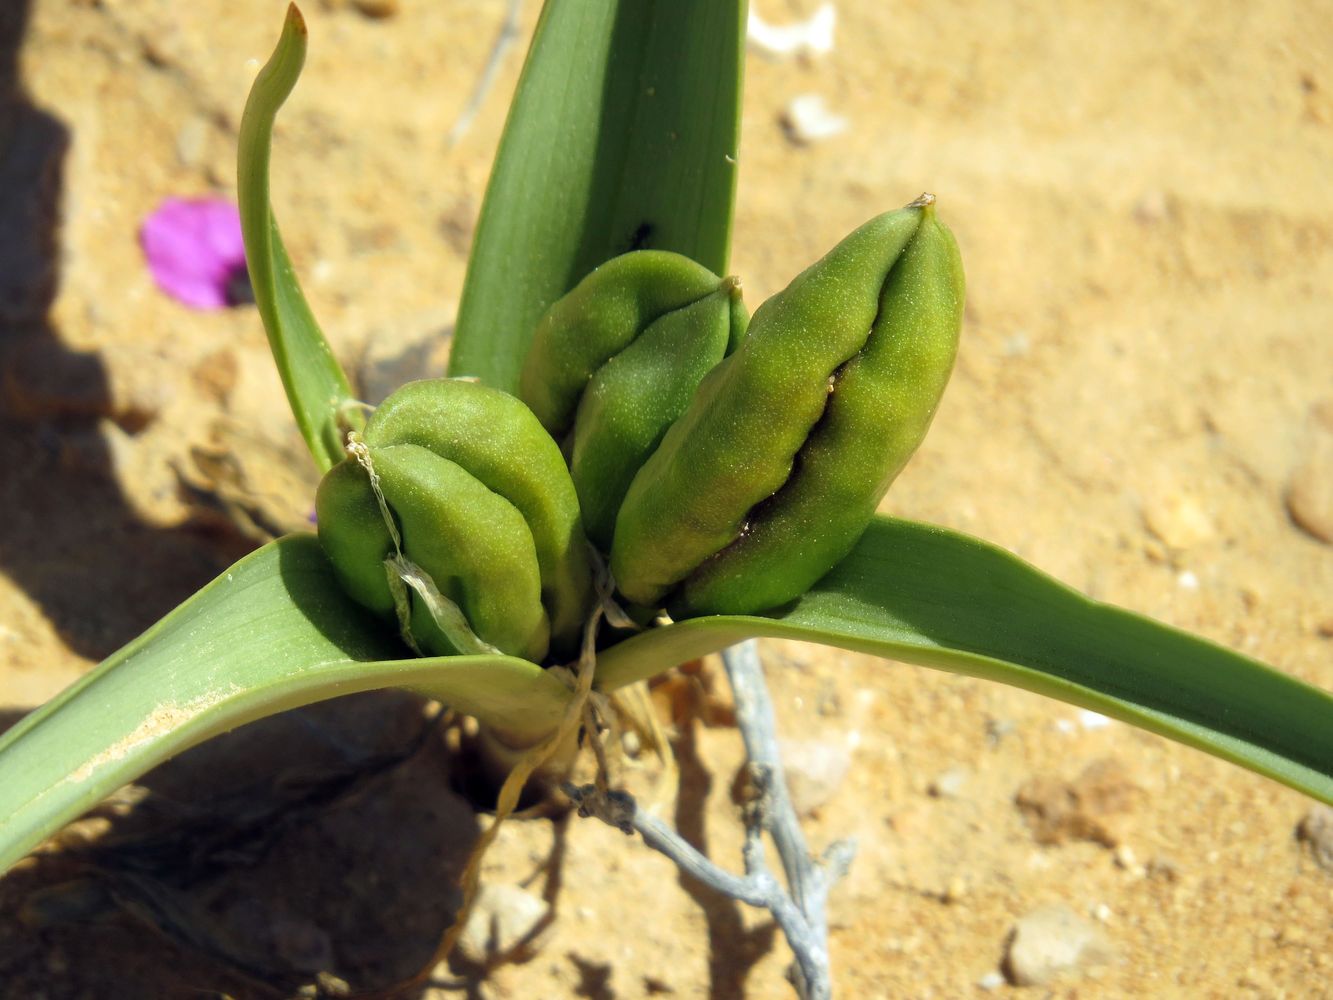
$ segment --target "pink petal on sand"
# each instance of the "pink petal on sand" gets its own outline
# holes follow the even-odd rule
[[[160,289],[185,304],[200,309],[220,309],[232,304],[228,294],[228,284],[246,264],[238,210],[231,202],[221,199],[191,199],[167,198],[142,224],[140,239],[151,274]]]

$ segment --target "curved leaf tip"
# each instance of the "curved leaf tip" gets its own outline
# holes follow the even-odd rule
[[[354,398],[349,382],[330,349],[297,280],[270,205],[269,175],[272,135],[277,112],[292,93],[304,66],[308,28],[294,3],[288,9],[282,32],[271,57],[257,74],[243,113],[238,140],[238,198],[247,261],[255,298],[296,423],[320,469],[325,471],[343,459],[342,436],[346,425],[359,430],[360,421],[355,410],[346,405]]]
[[[289,3],[285,22],[284,29],[299,33],[302,38],[308,37],[308,29],[304,18],[296,3]]]

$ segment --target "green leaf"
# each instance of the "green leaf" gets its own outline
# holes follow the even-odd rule
[[[354,397],[348,382],[313,315],[294,272],[271,209],[269,191],[269,166],[272,132],[276,113],[294,88],[304,63],[306,48],[306,25],[294,3],[289,7],[283,31],[275,51],[254,81],[241,122],[238,144],[238,199],[248,267],[256,301],[296,422],[322,472],[344,459],[340,416],[347,427],[358,428],[363,421],[357,409],[347,405]]]
[[[548,0],[535,34],[499,148],[474,241],[452,349],[450,375],[479,377],[486,383],[513,393],[534,325],[542,312],[592,268],[625,251],[641,248],[667,249],[687,255],[718,273],[725,273],[728,257],[739,132],[739,101],[744,48],[745,0]]]
[[[61,827],[117,788],[178,752],[249,721],[335,696],[388,687],[413,689],[490,723],[515,747],[535,743],[557,726],[570,691],[552,675],[526,660],[497,656],[402,659],[406,652],[387,629],[343,595],[314,536],[300,535],[278,540],[247,557],[71,687],[0,737],[0,873]]]
[[[853,553],[796,603],[764,616],[721,616],[689,620],[634,637],[600,654],[598,685],[608,691],[754,635],[807,640],[1007,683],[1112,716],[1219,756],[1333,804],[1333,695],[1218,645],[1079,594],[994,545],[937,527],[877,517]]]

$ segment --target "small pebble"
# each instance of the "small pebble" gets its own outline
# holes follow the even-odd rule
[[[1011,983],[1022,986],[1046,984],[1060,975],[1106,962],[1111,958],[1112,952],[1103,932],[1063,904],[1054,904],[1030,912],[1015,924],[1005,957],[1005,971]]]
[[[948,882],[942,894],[942,901],[948,904],[955,904],[961,901],[967,895],[967,888],[966,883],[961,876],[954,876]]]
[[[927,790],[930,795],[937,798],[957,798],[969,779],[969,773],[965,767],[952,767],[937,775],[930,783]]]
[[[988,718],[985,724],[985,731],[987,742],[992,748],[997,747],[1002,743],[1004,739],[1015,731],[1017,727],[1016,723],[1009,719]]]
[[[839,743],[810,740],[779,740],[779,747],[791,801],[798,815],[805,817],[813,814],[831,799],[845,779],[851,765],[850,752]]]
[[[789,139],[796,144],[805,145],[829,139],[846,131],[849,124],[846,118],[831,113],[823,97],[815,94],[804,94],[793,98],[782,113],[781,120]]]
[[[1155,495],[1145,500],[1143,510],[1143,519],[1148,530],[1170,549],[1178,551],[1188,550],[1211,541],[1216,535],[1216,529],[1212,520],[1199,500],[1189,494],[1176,492],[1162,495]]]
[[[1017,359],[1025,357],[1031,352],[1031,342],[1029,336],[1023,332],[1017,332],[1005,338],[1002,345],[1002,355],[1007,358]]]
[[[1305,930],[1296,926],[1284,926],[1275,933],[1274,939],[1277,944],[1284,947],[1305,947],[1311,944],[1310,938]]]
[[[208,136],[209,122],[202,115],[196,114],[185,120],[178,130],[175,139],[175,143],[177,158],[181,166],[188,168],[196,167],[200,164]]]
[[[346,997],[351,995],[351,988],[349,983],[337,976],[326,971],[320,971],[315,978],[319,991],[318,996],[327,998]]]
[[[1113,848],[1122,841],[1127,818],[1144,798],[1144,792],[1125,767],[1112,757],[1092,762],[1072,783],[1046,777],[1037,777],[1026,782],[1018,791],[1015,802],[1037,841],[1044,844],[1057,844],[1069,840],[1088,840]]]
[[[1275,997],[1283,994],[1279,994],[1271,977],[1266,971],[1256,966],[1248,966],[1237,981],[1237,985],[1244,989],[1252,991],[1262,997]]]
[[[1140,222],[1146,224],[1153,224],[1161,222],[1168,217],[1170,210],[1170,203],[1167,194],[1159,189],[1153,189],[1143,193],[1135,204],[1133,211],[1136,219]]]
[[[1333,408],[1326,406],[1318,409],[1312,423],[1311,434],[1303,456],[1290,477],[1285,499],[1287,511],[1294,524],[1310,536],[1326,544],[1333,544],[1333,419],[1325,411]]]
[[[1292,521],[1308,535],[1326,544],[1333,544],[1333,467],[1324,470],[1308,463],[1297,470],[1290,483],[1286,497],[1287,511]]]
[[[1004,974],[997,970],[994,970],[985,974],[978,980],[977,985],[980,989],[987,991],[992,991],[997,989],[1004,985],[1005,979]]]
[[[1176,882],[1181,878],[1180,866],[1170,858],[1156,857],[1150,860],[1145,867],[1145,874],[1152,879],[1168,882]]]
[[[824,680],[820,685],[816,698],[816,711],[821,717],[830,718],[835,718],[841,715],[843,710],[840,696],[835,685],[828,680]]]
[[[1099,729],[1108,726],[1112,720],[1106,716],[1091,710],[1081,710],[1078,714],[1079,721],[1082,727],[1087,730]]]
[[[1317,864],[1326,871],[1333,872],[1333,807],[1319,804],[1312,807],[1298,824],[1296,834],[1298,839],[1308,845]]]
[[[458,954],[475,965],[484,966],[500,960],[529,958],[539,950],[550,928],[542,926],[548,917],[550,908],[546,902],[515,885],[495,884],[482,887],[457,943]]]
[[[782,25],[768,24],[752,5],[748,11],[747,36],[748,43],[768,56],[782,58],[798,55],[820,56],[832,51],[834,44],[834,31],[836,23],[836,9],[833,3],[825,2],[807,20]]]
[[[1113,853],[1113,860],[1117,867],[1136,877],[1143,877],[1147,872],[1144,866],[1138,863],[1136,855],[1132,848],[1123,843],[1116,846]]]

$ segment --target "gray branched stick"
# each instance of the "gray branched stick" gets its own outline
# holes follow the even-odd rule
[[[737,724],[744,741],[755,798],[745,812],[744,876],[737,876],[717,866],[662,821],[641,811],[632,796],[622,791],[599,792],[595,785],[575,786],[567,782],[564,788],[583,816],[594,816],[628,834],[637,831],[648,845],[663,854],[693,878],[741,902],[769,910],[792,948],[796,961],[790,976],[801,1000],[830,1000],[832,991],[827,942],[826,900],[833,885],[848,869],[856,848],[852,841],[836,841],[817,862],[810,855],[786,786],[778,750],[775,719],[755,641],[747,641],[722,653],[735,696]],[[786,891],[766,864],[763,833],[771,834],[786,875]]]

